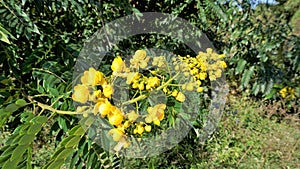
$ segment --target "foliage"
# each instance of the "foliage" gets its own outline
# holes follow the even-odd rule
[[[152,158],[146,163],[142,161],[122,159],[105,151],[86,136],[81,124],[90,125],[89,117],[84,118],[80,121],[74,115],[75,110],[72,98],[72,74],[74,65],[81,49],[86,40],[104,24],[126,15],[131,14],[141,16],[143,12],[153,11],[170,13],[176,16],[182,17],[201,29],[213,43],[218,51],[227,55],[229,81],[236,81],[242,90],[251,90],[254,95],[271,99],[282,99],[286,105],[299,105],[299,65],[300,55],[299,36],[293,35],[289,26],[287,18],[292,16],[290,11],[288,17],[279,12],[274,15],[271,7],[260,6],[252,10],[248,2],[233,1],[191,0],[183,2],[178,0],[142,1],[133,0],[129,2],[120,0],[108,1],[80,0],[72,1],[66,0],[60,1],[38,0],[0,0],[0,64],[0,124],[4,133],[12,133],[5,142],[1,142],[0,155],[0,167],[5,168],[32,168],[36,167],[53,168],[58,168],[62,166],[70,168],[111,168],[120,167],[133,161],[137,167],[143,166],[153,168],[157,166],[173,168],[194,168],[214,166],[225,166],[232,167],[236,165],[247,166],[245,159],[252,159],[251,163],[266,164],[270,165],[277,160],[282,159],[279,154],[259,152],[261,148],[259,144],[262,140],[252,138],[260,136],[256,130],[262,131],[266,134],[269,129],[265,126],[272,124],[274,129],[282,126],[265,121],[255,116],[256,110],[246,111],[242,115],[243,123],[238,123],[238,127],[245,128],[250,137],[242,139],[243,131],[233,130],[236,126],[231,117],[223,123],[225,128],[221,128],[212,140],[208,141],[208,146],[202,146],[198,143],[196,130],[190,132],[183,142],[165,154],[161,157]],[[176,40],[161,35],[143,34],[125,40],[116,45],[120,48],[113,49],[112,53],[124,54],[129,55],[126,52],[149,47],[157,47],[163,49],[172,48],[178,54],[185,56],[190,53],[189,49]],[[51,140],[50,145],[55,145],[51,159],[46,159],[47,165],[41,166],[34,159],[37,140],[43,131]],[[47,125],[52,125],[47,132],[42,129]],[[113,62],[113,56],[106,60],[107,64]],[[200,162],[192,156],[197,156],[204,160]],[[264,162],[254,160],[265,158],[269,160]],[[244,157],[242,153],[248,154],[251,150],[249,158]],[[299,154],[297,147],[290,148]],[[230,134],[232,130],[239,138]],[[284,10],[294,11],[295,7]],[[299,159],[292,154],[291,159]],[[248,106],[236,108],[243,110]],[[299,167],[296,163],[291,166]],[[208,110],[201,110],[203,114]],[[174,164],[169,166],[170,162]]]

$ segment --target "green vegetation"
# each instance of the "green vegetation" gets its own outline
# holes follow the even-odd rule
[[[275,5],[260,4],[252,10],[250,1],[238,1],[188,0],[183,2],[179,0],[140,1],[136,0],[128,1],[118,0],[110,1],[76,0],[51,1],[45,0],[0,0],[0,146],[0,168],[152,168],[300,168],[300,106],[300,63],[299,10],[299,0],[278,0],[279,4]],[[199,118],[193,125],[187,136],[175,147],[158,156],[132,159],[118,156],[118,153],[107,152],[95,142],[84,131],[94,125],[93,116],[87,115],[73,106],[74,97],[83,102],[87,102],[88,96],[71,97],[75,93],[72,76],[78,56],[87,40],[106,23],[131,14],[141,18],[144,12],[154,12],[168,13],[185,19],[205,33],[215,47],[214,51],[220,54],[225,61],[223,65],[229,87],[228,99],[222,119],[213,135],[203,143],[199,143],[199,132],[202,126],[201,119],[209,109],[209,99],[205,100],[198,114]],[[104,77],[109,77],[114,73],[125,73],[118,68],[123,66],[122,60],[110,68],[116,55],[127,56],[140,49],[157,48],[175,53],[187,58],[190,67],[197,75],[196,64],[193,59],[198,55],[181,42],[164,35],[140,34],[126,39],[113,46],[101,64],[100,70]],[[167,88],[164,92],[173,97],[168,105],[158,104],[160,115],[151,115],[151,122],[156,120],[153,131],[158,131],[160,122],[165,129],[174,116],[168,116],[168,121],[164,120],[163,109],[178,110],[178,101],[183,103],[186,98],[178,91],[181,87],[176,88],[167,84]],[[143,89],[152,78],[153,85],[148,85],[148,88],[160,88],[160,82],[170,82],[174,79],[169,74],[152,71],[141,71],[140,76],[148,77],[140,81],[138,77],[128,84],[139,86],[129,94],[144,96]],[[207,74],[208,78],[203,83],[201,98],[209,98],[211,92],[208,79],[212,79],[212,75]],[[104,83],[94,89],[103,92],[108,100],[112,94],[112,90],[103,91],[108,84]],[[84,85],[91,81],[81,79],[82,85],[79,93],[85,90]],[[133,124],[130,132],[134,134],[145,132],[143,128],[135,133]],[[142,107],[146,110],[148,105],[139,100],[135,103],[147,105]],[[150,107],[149,114],[155,114],[154,106]],[[85,118],[80,119],[73,114],[83,114]],[[123,120],[118,119],[109,123],[118,124]],[[148,59],[144,57],[131,62]],[[139,124],[148,129],[150,125]],[[154,77],[163,76],[163,80]],[[111,107],[104,109],[110,111]]]

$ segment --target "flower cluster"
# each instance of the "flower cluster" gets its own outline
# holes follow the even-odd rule
[[[77,107],[77,111],[82,112],[85,117],[90,113],[105,119],[110,123],[112,128],[108,133],[117,144],[113,150],[118,151],[122,148],[127,148],[130,144],[129,140],[130,136],[142,138],[161,132],[168,123],[166,117],[171,110],[174,115],[174,109],[167,107],[168,102],[185,102],[186,98],[184,91],[191,91],[195,90],[199,92],[203,92],[202,82],[207,78],[207,72],[209,72],[209,79],[212,80],[221,77],[222,69],[227,67],[225,62],[218,59],[225,57],[212,52],[212,49],[207,49],[206,53],[201,52],[194,58],[189,56],[185,57],[172,58],[170,62],[163,56],[156,56],[152,57],[148,56],[145,50],[137,50],[133,56],[127,61],[123,60],[121,56],[115,57],[110,67],[112,74],[106,77],[103,73],[92,68],[84,72],[79,84],[74,87],[74,92],[71,98],[75,101],[86,105]],[[112,97],[116,88],[115,83],[120,82],[120,80],[128,86],[130,91],[129,99],[117,106],[115,105]],[[148,102],[147,99],[152,91],[162,91],[166,96],[166,102]],[[131,104],[136,104],[135,109],[126,106]],[[208,63],[211,59],[215,63]],[[178,79],[182,73],[182,79]],[[171,70],[174,70],[172,75]]]
[[[279,92],[282,98],[287,98],[287,97],[291,98],[295,98],[295,93],[293,88],[289,87],[285,87],[283,88],[279,91]]]

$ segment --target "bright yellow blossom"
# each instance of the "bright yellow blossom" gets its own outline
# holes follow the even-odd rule
[[[285,98],[287,95],[287,87],[282,88],[279,92],[280,93],[282,98]]]
[[[111,68],[113,71],[113,72],[117,73],[121,73],[125,68],[125,64],[121,57],[119,56],[115,58],[112,63]]]
[[[121,111],[119,110],[120,109],[114,106],[111,106],[111,112],[113,113],[108,114],[108,118],[110,123],[113,125],[117,126],[121,124],[123,120],[123,115]]]
[[[165,59],[163,56],[158,56],[160,57],[154,57],[153,60],[152,65],[155,66],[162,67],[165,63],[166,60]]]
[[[139,79],[140,76],[138,72],[131,72],[129,73],[128,73],[127,77],[126,84],[130,84],[135,80]]]
[[[84,71],[84,75],[81,78],[81,80],[82,84],[87,85],[95,86],[96,85],[102,85],[107,82],[106,81],[102,72],[97,71],[93,68],[89,68],[89,70],[88,71]]]
[[[207,54],[212,54],[213,52],[212,48],[207,48],[206,50]]]
[[[147,125],[144,127],[146,132],[150,132],[152,127],[149,125]]]
[[[105,97],[110,98],[111,98],[111,94],[112,95],[114,91],[112,85],[103,85],[103,93]]]
[[[181,102],[184,102],[185,100],[185,95],[181,92],[179,92],[175,99]]]
[[[128,128],[130,125],[130,121],[128,120],[126,121],[125,121],[123,125],[125,127],[123,128]]]
[[[143,69],[147,67],[148,62],[150,58],[151,57],[146,57],[146,51],[144,50],[137,50],[134,55],[132,59],[130,61],[131,65],[133,65],[131,66],[135,68],[139,68],[139,67]]]
[[[144,88],[144,83],[142,82],[138,84],[139,91],[140,90],[144,90],[145,86]]]
[[[137,133],[141,135],[144,131],[144,128],[142,124],[141,123],[137,125],[136,128],[136,132],[135,135]]]
[[[108,133],[110,135],[111,135],[114,141],[120,141],[124,136],[125,138],[125,135],[123,131],[117,128],[115,128],[111,129]]]
[[[200,74],[199,72],[199,79],[201,80],[205,80],[207,75],[205,72],[201,72]]]
[[[146,89],[148,90],[152,88],[157,87],[160,83],[160,81],[158,77],[149,77],[147,81]]]
[[[89,97],[89,90],[87,86],[80,84],[76,85],[74,88],[74,92],[72,96],[72,99],[77,102],[84,103],[86,103]]]
[[[201,93],[202,91],[203,93],[203,87],[198,87],[197,90],[197,92]]]
[[[153,107],[148,107],[147,112],[148,110],[148,113],[145,119],[146,124],[147,123],[156,122],[156,125],[159,125],[158,121],[159,123],[164,117],[164,111],[166,107],[166,105],[164,104],[158,104]]]
[[[109,115],[111,112],[111,108],[112,106],[108,100],[104,100],[106,101],[104,103],[100,103],[99,108],[98,110],[101,115],[103,118],[107,115]]]
[[[174,97],[176,97],[178,93],[178,91],[176,89],[172,91],[171,95]]]
[[[140,116],[133,110],[132,110],[127,114],[126,115],[128,120],[132,122],[136,121],[136,119]]]

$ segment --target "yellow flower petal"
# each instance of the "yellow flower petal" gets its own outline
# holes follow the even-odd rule
[[[176,98],[176,100],[181,101],[179,102],[184,102],[185,100],[185,95],[181,92],[179,92]]]
[[[98,110],[103,118],[107,115],[109,115],[111,112],[111,104],[107,101],[104,103],[100,104],[99,109]]]
[[[147,125],[144,127],[146,132],[150,132],[152,128],[150,125]]]
[[[111,129],[108,133],[110,135],[111,135],[114,141],[120,141],[125,135],[122,131],[117,128],[115,128]]]
[[[140,116],[133,110],[131,111],[129,111],[131,112],[126,115],[128,120],[132,122],[136,121],[136,119]]]
[[[90,86],[89,85],[93,86],[97,85],[101,85],[105,83],[106,83],[105,77],[104,77],[103,73],[98,71],[93,68],[89,68],[89,70],[84,72],[84,74],[81,78],[81,80],[82,84],[86,85]]]
[[[112,63],[111,68],[113,71],[114,72],[118,73],[122,72],[125,68],[125,64],[120,56],[119,56],[115,58]]]
[[[113,114],[109,114],[108,116],[109,122],[113,125],[117,126],[121,124],[123,120],[123,115],[119,113],[115,114],[111,113]]]
[[[80,84],[76,85],[74,88],[74,92],[72,96],[72,99],[77,102],[84,103],[86,103],[89,97],[89,88],[87,86]]]
[[[141,135],[144,131],[144,127],[141,125],[137,125],[137,133],[139,133]]]
[[[103,87],[103,93],[105,97],[110,98],[111,98],[111,94],[112,95],[114,91],[112,85],[105,85],[101,86]]]

